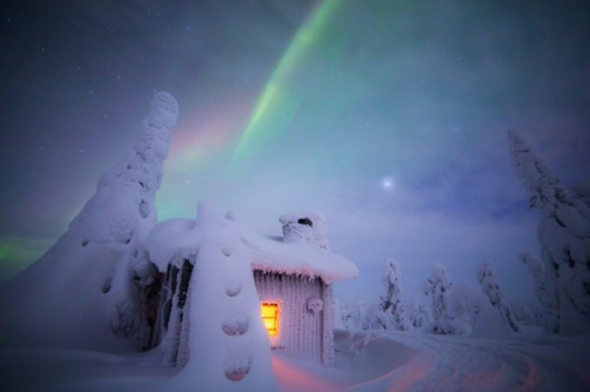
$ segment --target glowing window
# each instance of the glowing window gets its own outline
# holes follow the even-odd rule
[[[262,303],[261,308],[261,316],[265,326],[268,332],[269,336],[276,336],[278,333],[279,304],[275,303]]]

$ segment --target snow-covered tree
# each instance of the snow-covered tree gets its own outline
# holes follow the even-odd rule
[[[433,322],[427,327],[427,331],[437,334],[450,334],[461,333],[456,325],[453,317],[450,311],[447,301],[447,294],[452,285],[448,277],[446,269],[441,264],[435,264],[431,275],[424,284],[423,289],[424,293],[431,298],[431,307],[433,315]]]
[[[543,311],[541,307],[535,304],[529,304],[527,307],[528,312],[531,316],[532,321],[533,321],[532,325],[540,326],[543,327],[545,322]]]
[[[590,179],[585,181],[581,181],[573,185],[570,189],[572,195],[574,199],[583,203],[590,209]]]
[[[533,304],[525,304],[518,300],[508,304],[515,319],[520,325],[533,326],[542,326],[543,324],[541,314],[539,307]]]
[[[511,302],[508,306],[510,307],[512,314],[517,322],[522,325],[533,325],[534,323],[528,311],[528,308],[524,306],[522,302],[518,300]]]
[[[357,331],[364,330],[369,330],[369,320],[367,316],[367,309],[366,305],[364,301],[358,301],[357,306],[353,314],[352,321],[352,329]]]
[[[528,253],[521,253],[519,258],[527,267],[534,281],[535,294],[541,306],[541,313],[543,329],[545,333],[559,333],[559,320],[558,309],[559,299],[555,285],[557,282],[549,277],[545,270],[544,265],[540,259]]]
[[[391,329],[392,320],[391,319],[391,315],[387,313],[380,309],[379,305],[375,305],[371,312],[370,317],[370,324],[369,329],[380,330],[386,330]]]
[[[371,322],[374,324],[383,325],[384,329],[389,329],[389,325],[398,330],[406,330],[410,329],[410,324],[406,312],[400,280],[401,276],[399,264],[395,260],[389,259],[386,263],[382,277],[383,290],[380,296],[376,311],[372,314],[376,318]]]
[[[512,130],[508,132],[511,156],[518,175],[527,192],[530,206],[540,210],[541,216],[537,233],[541,248],[542,258],[548,279],[555,280],[558,299],[558,324],[560,333],[577,333],[590,331],[590,208],[584,201],[583,196],[573,197],[562,184],[558,177],[547,168],[541,159],[536,156],[516,131]]]
[[[408,317],[410,321],[415,328],[422,328],[432,322],[432,318],[430,310],[420,299],[416,297],[411,303],[409,307],[408,313]]]
[[[120,350],[122,342],[114,334],[130,338],[141,348],[149,338],[149,326],[143,313],[142,290],[134,282],[149,282],[150,276],[136,276],[135,264],[143,257],[142,246],[148,233],[157,221],[155,197],[163,176],[163,164],[168,152],[170,136],[178,114],[178,104],[170,94],[160,92],[152,99],[150,112],[144,120],[133,148],[112,168],[104,173],[98,182],[96,191],[52,248],[30,267],[14,279],[0,294],[0,343],[6,345],[46,346],[104,350]],[[140,272],[150,272],[146,267]]]
[[[448,294],[448,303],[452,314],[454,318],[450,323],[456,327],[456,333],[480,337],[503,337],[507,335],[509,328],[499,313],[489,302],[486,296],[475,287],[471,285],[461,284],[457,284],[452,287]]]
[[[479,265],[476,271],[476,276],[481,286],[482,290],[487,297],[490,303],[500,314],[513,331],[518,332],[520,329],[509,308],[506,304],[501,290],[498,283],[495,272],[493,269],[489,260],[484,260]]]
[[[353,315],[348,305],[336,298],[334,307],[335,309],[335,318],[334,329],[344,329],[348,330],[352,329],[352,323]]]

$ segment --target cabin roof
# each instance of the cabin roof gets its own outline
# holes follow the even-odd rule
[[[193,261],[202,243],[209,240],[217,227],[223,227],[234,226],[226,242],[217,244],[223,252],[231,252],[237,248],[246,249],[250,254],[251,269],[272,272],[302,275],[312,277],[321,277],[327,284],[357,277],[359,272],[355,264],[350,260],[326,250],[303,243],[283,242],[282,237],[265,236],[252,231],[241,222],[236,222],[232,217],[214,217],[207,211],[204,219],[197,218],[197,220],[180,218],[166,220],[156,225],[149,234],[146,242],[146,246],[150,259],[161,271],[165,271],[169,263],[180,263],[186,259]]]

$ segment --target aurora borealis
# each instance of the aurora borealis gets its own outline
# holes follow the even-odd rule
[[[312,11],[310,19],[299,29],[288,48],[279,61],[277,66],[258,98],[251,112],[250,118],[236,149],[236,154],[238,158],[246,153],[253,138],[258,142],[265,137],[259,135],[262,134],[285,129],[291,121],[293,115],[301,104],[301,100],[290,97],[293,86],[289,86],[288,79],[297,71],[297,67],[313,46],[318,38],[323,33],[322,28],[326,29],[326,24],[330,17],[342,2],[341,0],[330,0],[321,2],[317,10]]]
[[[280,234],[279,216],[285,212],[321,212],[326,218],[333,250],[356,261],[362,278],[344,285],[339,295],[371,301],[383,265],[390,256],[400,263],[408,292],[415,292],[436,261],[448,267],[451,279],[472,281],[476,264],[490,258],[502,282],[516,293],[529,276],[515,255],[520,251],[538,252],[535,236],[536,212],[528,210],[523,189],[510,165],[505,132],[517,128],[567,185],[590,178],[590,42],[589,7],[585,2],[455,1],[183,1],[173,6],[161,0],[128,2],[64,1],[57,6],[41,1],[16,2],[4,8],[2,23],[2,80],[0,235],[0,271],[4,282],[57,239],[92,194],[99,177],[131,146],[154,91],[167,90],[177,98],[181,112],[165,168],[165,178],[157,197],[160,219],[194,215],[197,201],[205,199],[241,213],[254,228],[270,234]]]

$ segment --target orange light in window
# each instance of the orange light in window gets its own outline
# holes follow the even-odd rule
[[[279,307],[278,303],[261,303],[261,316],[265,326],[269,335],[270,336],[274,336],[278,335],[278,327]]]

